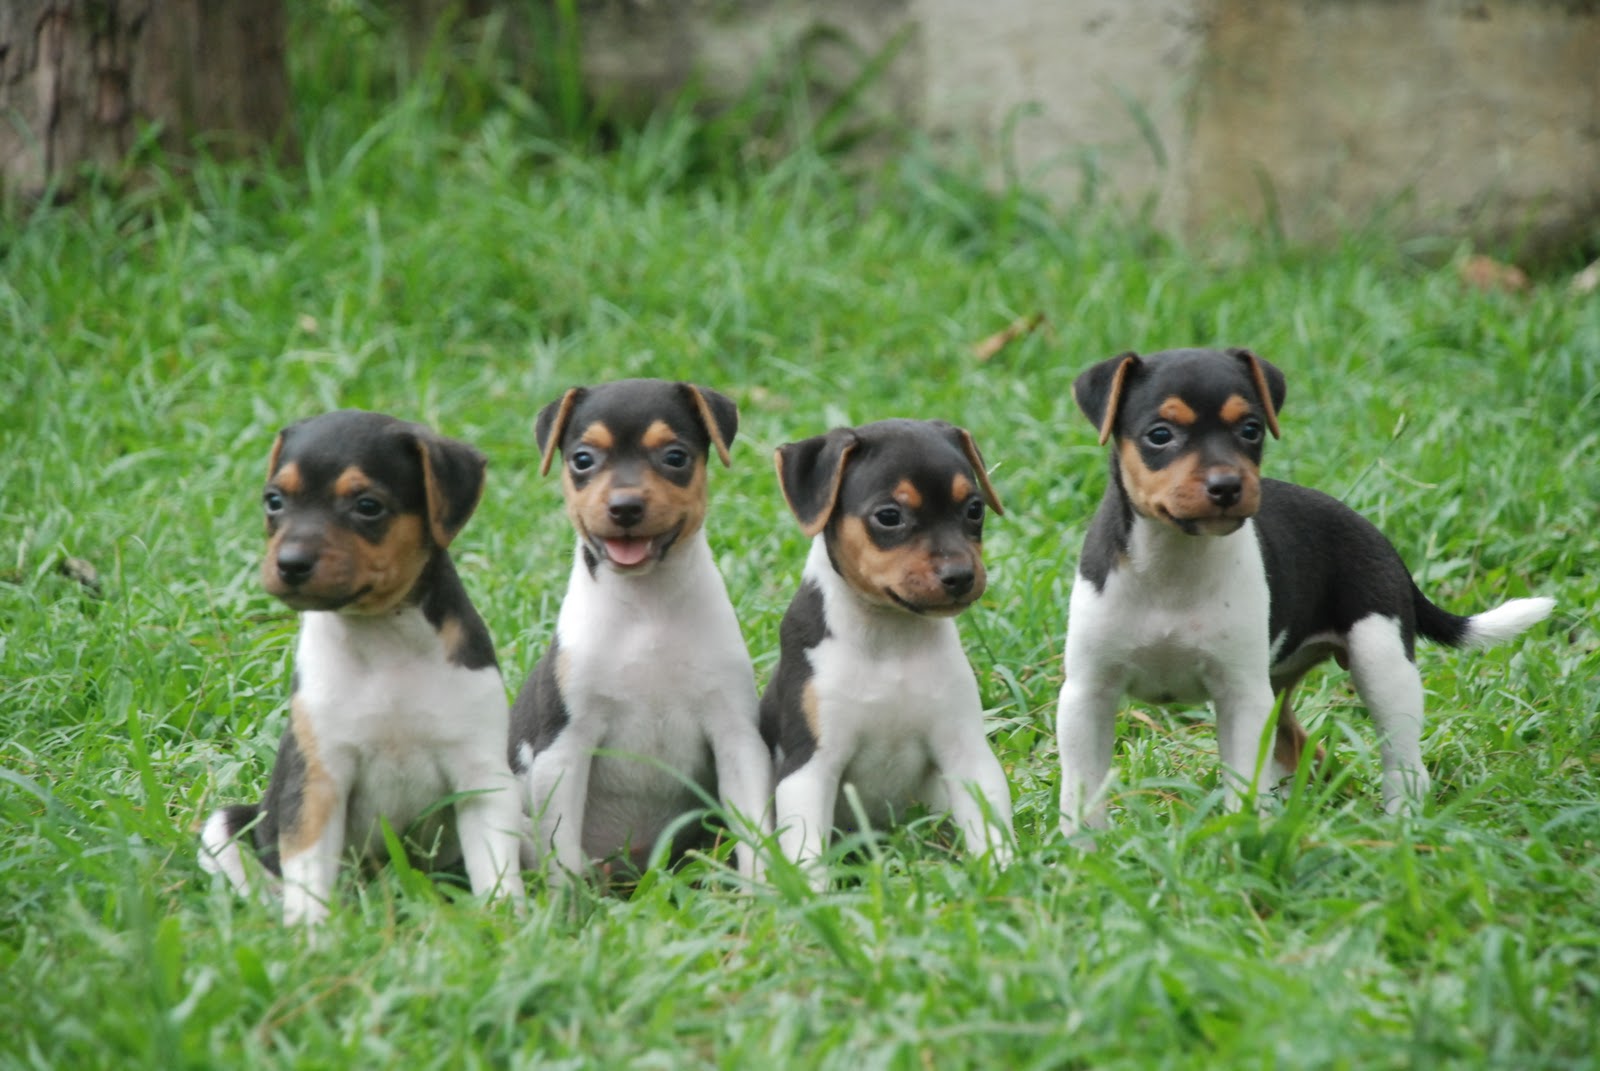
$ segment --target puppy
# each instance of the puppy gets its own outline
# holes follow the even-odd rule
[[[725,466],[737,426],[736,404],[715,391],[684,383],[627,380],[570,390],[540,411],[535,427],[545,473],[559,451],[567,512],[577,533],[576,558],[551,647],[535,666],[512,707],[511,761],[524,783],[537,826],[536,845],[568,873],[580,872],[592,860],[620,862],[642,871],[663,834],[674,833],[672,855],[706,839],[702,825],[684,819],[704,806],[701,795],[715,791],[730,819],[759,835],[770,789],[770,762],[757,730],[757,703],[752,664],[705,533],[708,456],[713,449]],[[752,843],[741,837],[734,847],[740,874],[754,878],[760,873]]]
[[[315,417],[283,429],[272,448],[263,500],[269,543],[260,574],[267,591],[301,613],[288,724],[263,802],[222,808],[210,816],[202,831],[201,865],[247,895],[252,887],[239,846],[247,836],[271,874],[281,875],[285,922],[315,924],[326,916],[340,857],[348,851],[367,861],[386,857],[382,819],[423,846],[437,846],[437,865],[463,860],[474,893],[521,899],[524,889],[516,865],[525,816],[503,748],[510,716],[491,638],[461,584],[447,549],[473,512],[484,487],[485,460],[474,448],[390,417],[351,409]]]
[[[1430,783],[1420,752],[1424,692],[1413,654],[1417,634],[1453,646],[1483,646],[1509,639],[1550,614],[1549,598],[1516,599],[1473,617],[1459,617],[1435,606],[1419,591],[1395,549],[1373,525],[1330,496],[1258,475],[1266,435],[1277,435],[1286,382],[1280,370],[1247,350],[1186,349],[1140,357],[1130,352],[1091,367],[1074,382],[1074,399],[1111,449],[1111,479],[1088,533],[1073,589],[1058,712],[1062,829],[1071,834],[1082,824],[1105,824],[1102,794],[1111,766],[1115,712],[1123,693],[1155,703],[1213,701],[1228,806],[1255,792],[1264,764],[1275,782],[1294,773],[1307,737],[1289,706],[1293,688],[1308,670],[1331,655],[1347,667],[1381,734],[1384,808],[1393,813],[1425,795]],[[1282,699],[1271,757],[1261,762],[1276,692]]]
[[[1010,858],[1012,807],[1006,775],[986,740],[979,691],[953,619],[982,595],[987,581],[981,553],[985,509],[1003,512],[971,435],[956,426],[936,421],[887,420],[784,445],[775,455],[779,480],[788,505],[812,541],[799,592],[781,621],[779,662],[761,702],[761,731],[776,759],[775,820],[784,856],[804,864],[820,857],[835,822],[850,815],[842,789],[853,784],[869,823],[882,826],[917,800],[953,815],[969,851],[990,848],[1002,864]],[[811,875],[816,888],[826,887],[826,873],[818,865]]]

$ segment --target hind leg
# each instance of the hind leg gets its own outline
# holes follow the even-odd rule
[[[1385,812],[1398,813],[1422,801],[1430,788],[1430,778],[1422,762],[1420,743],[1423,723],[1423,688],[1419,672],[1408,651],[1397,620],[1372,614],[1356,623],[1348,634],[1349,667],[1355,688],[1366,705],[1380,733],[1380,752],[1383,766],[1382,793]]]

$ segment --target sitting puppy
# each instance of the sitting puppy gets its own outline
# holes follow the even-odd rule
[[[887,420],[785,445],[775,455],[779,479],[789,507],[813,540],[799,589],[780,626],[780,660],[762,700],[760,728],[776,760],[775,818],[784,855],[798,863],[817,860],[836,821],[849,814],[842,787],[853,784],[870,823],[881,826],[916,800],[953,814],[969,851],[991,847],[1000,862],[1009,860],[1012,810],[1007,779],[985,736],[980,695],[953,618],[982,596],[986,582],[981,546],[985,508],[1003,512],[973,440],[965,430],[938,421]],[[826,873],[819,866],[812,874],[816,888],[826,887]]]
[[[759,833],[770,790],[770,762],[757,730],[757,702],[751,661],[705,532],[708,454],[713,450],[726,466],[737,425],[737,409],[728,397],[687,383],[626,380],[570,390],[540,411],[535,427],[545,473],[559,450],[564,498],[577,535],[576,559],[551,646],[532,671],[513,705],[511,755],[537,823],[536,846],[569,873],[581,872],[590,860],[620,861],[642,871],[661,835],[675,830],[674,855],[704,838],[700,823],[685,828],[684,817],[704,806],[699,792],[714,790],[731,818]],[[754,847],[742,838],[734,846],[741,875],[759,875]]]
[[[491,639],[459,580],[447,549],[475,509],[484,485],[485,460],[474,448],[388,416],[352,410],[322,415],[285,428],[272,447],[264,501],[269,544],[261,572],[265,589],[301,614],[288,724],[263,802],[222,808],[209,818],[202,833],[201,865],[248,895],[251,886],[238,843],[247,834],[270,872],[282,875],[285,922],[314,924],[326,916],[340,857],[347,849],[366,860],[386,855],[380,819],[399,832],[422,819],[411,835],[424,845],[440,845],[435,862],[446,867],[461,858],[474,893],[521,898],[524,889],[516,865],[525,817],[504,750],[509,713]]]
[[[1305,672],[1331,655],[1347,667],[1381,734],[1384,807],[1392,813],[1426,793],[1430,782],[1420,752],[1424,692],[1413,654],[1417,634],[1453,646],[1484,646],[1510,638],[1547,616],[1554,604],[1549,598],[1516,599],[1473,617],[1458,617],[1432,604],[1418,589],[1395,549],[1373,525],[1330,496],[1258,475],[1266,434],[1277,435],[1286,382],[1277,368],[1246,350],[1186,349],[1141,356],[1127,353],[1089,368],[1073,384],[1075,400],[1106,442],[1113,440],[1110,480],[1085,542],[1071,599],[1057,722],[1063,772],[1060,805],[1063,832],[1106,822],[1102,793],[1111,767],[1116,709],[1124,692],[1151,703],[1213,701],[1229,807],[1257,789],[1264,738],[1278,692],[1283,697],[1269,764],[1274,782],[1294,773],[1307,737],[1288,701]]]

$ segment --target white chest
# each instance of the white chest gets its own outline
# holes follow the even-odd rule
[[[890,610],[865,607],[847,591],[825,561],[808,563],[807,575],[823,589],[829,636],[808,651],[820,727],[819,749],[841,756],[844,782],[855,784],[875,821],[884,806],[897,808],[919,794],[933,769],[933,740],[982,722],[982,708],[976,678],[962,648],[956,624],[952,619],[921,618]]]
[[[1125,691],[1146,702],[1201,702],[1211,696],[1215,681],[1243,670],[1265,678],[1268,668],[1268,622],[1270,603],[1265,573],[1252,525],[1224,538],[1153,530],[1154,523],[1140,520],[1133,530],[1128,557],[1108,575],[1103,591],[1080,576],[1073,588],[1067,644],[1067,672],[1120,677]]]
[[[504,687],[496,668],[466,669],[447,660],[440,637],[416,609],[378,619],[348,620],[335,613],[304,613],[296,657],[297,701],[304,709],[321,748],[356,748],[369,755],[448,749],[503,731],[508,719]]]

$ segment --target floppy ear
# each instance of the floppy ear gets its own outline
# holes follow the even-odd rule
[[[1110,439],[1115,425],[1121,398],[1128,376],[1141,365],[1137,354],[1130,351],[1094,365],[1078,376],[1073,385],[1073,395],[1080,409],[1099,430],[1099,442],[1102,446]]]
[[[1233,348],[1225,352],[1241,360],[1246,364],[1265,414],[1266,422],[1274,438],[1281,438],[1277,413],[1283,405],[1286,395],[1286,380],[1280,369],[1245,348]]]
[[[985,464],[973,438],[966,429],[940,421],[932,422],[938,424],[965,455],[974,472],[979,485],[981,496],[986,505],[998,515],[1004,515],[1004,510],[998,496],[989,480]]]
[[[430,532],[436,545],[442,548],[449,545],[476,509],[484,490],[487,459],[475,448],[465,443],[443,437],[420,425],[413,425],[408,428],[419,452],[422,468]]]
[[[536,442],[541,451],[540,476],[547,474],[573,409],[585,391],[583,387],[574,387],[565,392],[561,398],[544,406],[537,415],[535,428]]]
[[[835,506],[845,464],[859,442],[852,428],[837,428],[822,436],[780,446],[775,453],[775,465],[785,500],[807,536],[815,536],[826,526]]]
[[[736,404],[729,398],[715,391],[687,383],[680,383],[679,387],[687,393],[712,444],[725,467],[730,466],[731,462],[728,446],[733,442],[738,426],[738,413]]]

